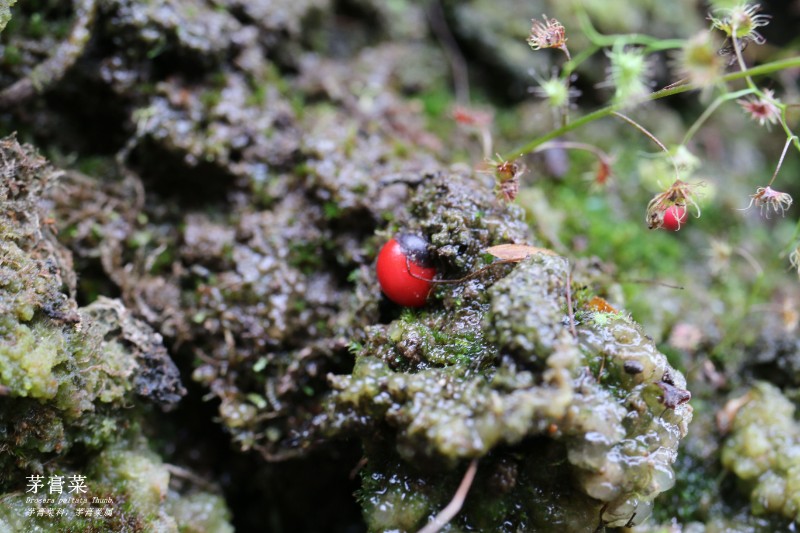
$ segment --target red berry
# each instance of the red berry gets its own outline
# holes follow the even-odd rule
[[[662,227],[670,231],[678,231],[686,222],[688,215],[685,208],[675,205],[673,205],[664,212]]]
[[[428,243],[421,237],[411,234],[400,234],[386,243],[379,253],[377,261],[377,276],[382,290],[387,297],[398,305],[409,307],[419,307],[423,306],[433,285],[431,281],[437,272],[432,265],[428,251]]]

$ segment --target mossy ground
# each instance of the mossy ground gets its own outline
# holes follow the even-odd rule
[[[230,531],[269,527],[273,531],[417,530],[447,505],[471,460],[478,459],[478,473],[461,514],[448,526],[451,531],[593,531],[599,526],[699,530],[780,530],[797,516],[793,406],[799,381],[797,277],[785,271],[785,245],[793,238],[793,215],[765,220],[742,208],[782,147],[782,133],[760,130],[732,104],[711,118],[693,149],[704,154],[702,214],[675,234],[645,229],[644,205],[673,176],[649,140],[621,121],[602,120],[575,134],[614,155],[613,176],[599,184],[593,159],[557,149],[531,156],[515,203],[498,200],[491,174],[475,171],[483,157],[476,132],[452,121],[451,67],[459,62],[443,31],[452,31],[472,78],[472,99],[495,114],[497,147],[517,144],[558,124],[550,109],[527,95],[530,67],[547,74],[556,55],[532,54],[524,41],[530,17],[555,14],[570,30],[570,48],[585,44],[570,2],[442,2],[439,14],[414,1],[99,1],[85,49],[61,77],[42,81],[33,97],[0,113],[0,130],[36,145],[51,163],[10,136],[3,139],[0,281],[0,478],[3,527],[35,531]],[[441,278],[456,279],[489,264],[488,247],[509,242],[547,247],[556,253],[490,269],[462,283],[437,286],[423,310],[402,310],[381,296],[373,266],[382,243],[401,229],[425,236]],[[72,30],[75,16],[65,2],[18,2],[1,38],[1,87],[29,74]],[[672,11],[663,3],[583,2],[600,30],[686,37],[705,24],[697,1]],[[26,476],[87,475],[92,493],[115,501],[112,517],[25,517]],[[705,104],[684,100],[625,110],[668,144],[677,142]],[[582,109],[611,96],[596,86],[605,69],[599,61],[578,72]],[[189,394],[172,415],[157,407],[176,403],[186,388]],[[788,157],[781,175],[797,174],[797,159]],[[657,68],[660,85],[675,81]]]

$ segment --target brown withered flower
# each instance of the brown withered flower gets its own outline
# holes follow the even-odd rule
[[[784,215],[786,210],[792,205],[793,199],[789,194],[772,189],[770,186],[756,188],[756,193],[750,196],[751,199],[749,205],[744,210],[754,206],[760,208],[762,214],[769,218],[770,211]]]
[[[685,209],[689,206],[693,207],[696,211],[696,217],[699,217],[701,213],[700,207],[694,199],[697,193],[695,189],[704,185],[701,183],[689,184],[677,178],[674,183],[663,192],[656,195],[648,204],[645,219],[649,229],[655,229],[663,227],[665,211],[674,206]]]
[[[566,55],[568,60],[572,60],[566,45],[567,39],[565,27],[556,19],[552,18],[548,19],[547,15],[543,15],[544,23],[536,19],[532,19],[532,25],[530,34],[527,41],[533,50],[538,50],[546,48],[553,48],[562,50]]]

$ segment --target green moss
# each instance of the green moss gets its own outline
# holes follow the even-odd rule
[[[431,512],[431,491],[423,481],[404,471],[402,464],[394,464],[394,469],[386,467],[390,465],[380,465],[380,469],[368,468],[361,472],[362,486],[357,496],[362,506],[367,523],[368,530],[376,532],[397,529],[405,531],[413,531],[418,529],[424,524],[423,519]],[[433,489],[438,492],[439,488]]]
[[[176,520],[179,533],[233,533],[234,529],[230,522],[230,513],[223,499],[219,496],[208,493],[194,493],[183,497],[167,499],[167,505],[170,513]]]
[[[167,498],[170,475],[157,455],[144,449],[129,449],[125,447],[109,447],[99,454],[93,462],[89,473],[93,480],[113,488],[113,492],[124,496],[126,509],[140,515],[148,516],[157,515],[162,502]]]
[[[692,411],[686,403],[685,380],[627,316],[610,314],[604,323],[575,324],[578,336],[573,338],[563,303],[569,265],[564,258],[542,255],[521,261],[512,272],[484,291],[474,293],[461,311],[449,314],[432,308],[418,313],[405,312],[388,326],[373,327],[357,356],[352,375],[330,378],[334,391],[328,413],[332,432],[364,431],[367,436],[378,427],[392,427],[391,437],[382,448],[369,439],[365,443],[372,467],[369,475],[389,479],[414,479],[387,491],[363,489],[367,522],[390,528],[417,527],[422,509],[413,504],[409,515],[397,509],[397,502],[410,496],[441,469],[457,485],[456,466],[473,457],[493,465],[500,450],[512,449],[526,464],[517,482],[509,484],[514,495],[499,500],[488,486],[471,490],[471,503],[457,527],[494,529],[504,522],[523,529],[563,523],[573,528],[596,527],[599,515],[610,525],[642,522],[649,514],[656,496],[672,487],[675,477],[672,468],[680,438],[685,436]],[[429,519],[447,502],[447,496],[428,489]],[[471,339],[480,350],[462,353],[455,339]],[[529,500],[531,492],[542,495],[537,507],[508,503]],[[450,357],[431,358],[439,348]]]
[[[582,194],[574,187],[560,187],[547,193],[551,203],[567,214],[562,226],[558,228],[561,236],[566,240],[578,235],[586,237],[586,248],[582,253],[587,256],[595,256],[603,258],[614,258],[615,264],[620,271],[629,273],[633,272],[644,271],[656,276],[671,274],[679,266],[684,255],[683,243],[671,233],[648,231],[642,222],[635,218],[631,220],[614,209],[609,200],[599,195]],[[537,212],[530,212],[535,224],[539,222]],[[530,195],[532,191],[526,191],[525,196]]]
[[[734,473],[742,482],[743,488],[749,492],[753,514],[760,515],[766,513],[779,513],[792,520],[800,520],[800,440],[800,426],[794,419],[795,406],[774,386],[761,382],[749,391],[743,399],[746,403],[737,411],[733,422],[731,434],[726,441],[722,450],[721,459],[723,466]]]
[[[0,490],[14,490],[28,476],[63,467],[61,460],[79,450],[92,453],[120,440],[123,434],[137,428],[146,398],[165,405],[174,404],[183,392],[175,366],[168,357],[160,336],[143,323],[133,318],[120,301],[100,298],[91,305],[79,309],[73,297],[75,282],[69,255],[55,241],[48,227],[42,225],[43,214],[39,210],[41,194],[57,173],[28,146],[20,145],[12,137],[0,140],[4,179],[0,184],[0,237],[3,245],[0,254],[0,380],[4,398],[0,406],[0,447],[7,452],[0,455]]]
[[[15,396],[49,399],[54,397],[58,390],[59,381],[53,374],[53,368],[67,360],[68,355],[65,346],[65,341],[61,331],[54,330],[41,323],[34,325],[32,329],[26,325],[17,323],[7,334],[14,339],[14,343],[0,345],[0,360],[5,361],[0,370],[0,382]]]
[[[157,455],[148,450],[142,438],[130,433],[128,437],[110,446],[94,457],[87,469],[80,472],[67,467],[50,465],[41,479],[45,486],[35,494],[20,491],[0,496],[0,531],[48,532],[55,531],[99,533],[109,531],[120,533],[137,533],[145,531],[156,531],[166,533],[198,533],[202,532],[229,533],[234,530],[229,522],[229,512],[220,496],[205,492],[193,492],[182,494],[170,487],[170,472]],[[61,477],[63,485],[61,493],[50,493],[50,481],[57,476]],[[79,482],[81,489],[74,488]]]
[[[11,13],[10,8],[13,7],[17,0],[2,0],[0,3],[0,33],[4,30],[6,26],[11,19],[12,14]]]
[[[561,323],[565,308],[566,300],[556,296],[565,289],[568,280],[567,273],[567,262],[564,258],[542,255],[525,260],[531,264],[531,268],[518,268],[495,285],[490,292],[492,298],[490,311],[485,318],[490,341],[505,347],[512,353],[518,356],[530,358],[529,363],[544,362],[563,341],[563,336],[566,332]],[[525,298],[520,298],[519,294],[525,294]]]

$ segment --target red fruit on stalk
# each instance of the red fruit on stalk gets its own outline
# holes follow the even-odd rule
[[[432,281],[436,273],[431,261],[427,241],[418,235],[400,233],[385,244],[379,253],[376,267],[378,280],[385,295],[396,304],[408,307],[421,307],[425,304],[428,295],[433,285]]]
[[[688,214],[685,208],[675,205],[673,205],[665,210],[663,218],[662,227],[663,228],[670,231],[678,231],[686,222],[688,218]]]

